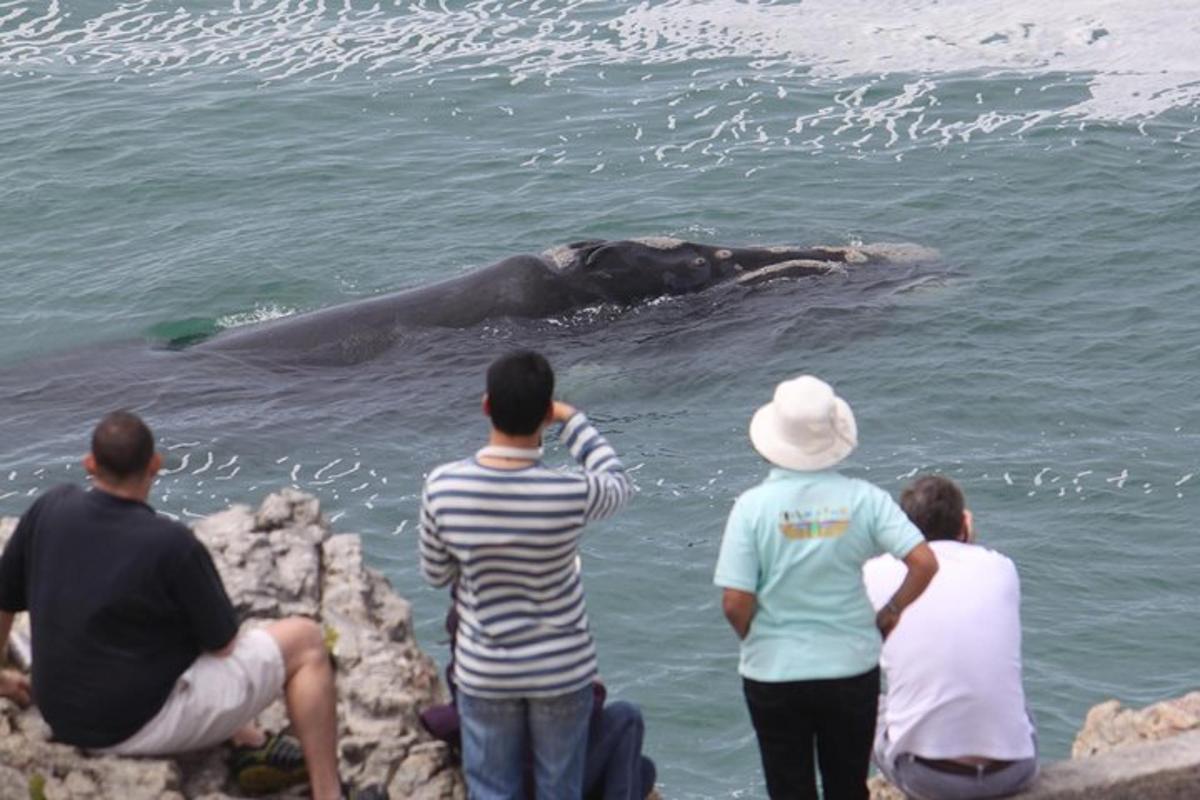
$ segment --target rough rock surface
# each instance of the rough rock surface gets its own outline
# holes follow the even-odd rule
[[[871,800],[906,800],[905,795],[893,786],[881,776],[876,775],[870,778],[868,782],[868,786]]]
[[[1076,736],[1072,749],[1072,759],[1084,758],[1133,744],[1164,739],[1187,731],[1200,729],[1200,690],[1181,697],[1167,700],[1139,709],[1124,709],[1118,701],[1110,700],[1093,707],[1087,714],[1083,727]]]
[[[239,505],[197,522],[194,532],[210,549],[233,602],[249,627],[282,616],[305,615],[322,621],[338,667],[340,759],[343,778],[366,783],[387,783],[392,797],[425,800],[459,800],[466,796],[458,771],[451,768],[446,747],[426,736],[416,716],[420,708],[443,700],[436,665],[420,651],[412,637],[411,607],[393,592],[382,575],[364,565],[360,541],[354,534],[333,535],[314,498],[291,489],[267,497],[257,511]],[[227,778],[222,748],[174,759],[136,759],[89,756],[72,747],[48,742],[49,730],[35,709],[23,711],[0,699],[0,800],[26,799],[37,786],[47,800],[78,798],[162,799],[199,798],[210,800],[240,796]],[[259,719],[266,727],[279,728],[287,722],[282,702],[275,703]],[[9,538],[16,520],[0,520],[0,547]],[[293,791],[288,797],[306,797],[305,791]]]

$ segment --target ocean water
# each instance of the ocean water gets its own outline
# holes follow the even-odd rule
[[[633,469],[641,491],[628,512],[588,533],[583,559],[591,618],[611,694],[641,703],[666,797],[765,797],[736,673],[736,645],[721,616],[710,577],[725,515],[734,497],[766,472],[744,436],[749,417],[779,380],[807,370],[829,379],[856,409],[861,443],[846,469],[896,493],[916,473],[943,470],[963,484],[983,541],[1014,557],[1023,576],[1026,682],[1047,759],[1064,757],[1088,707],[1110,697],[1140,704],[1196,688],[1200,396],[1200,30],[1188,2],[1026,2],[663,0],[550,0],[121,2],[0,0],[0,514],[19,514],[44,487],[83,476],[76,463],[94,419],[114,404],[134,405],[152,421],[170,458],[156,494],[159,508],[186,520],[290,484],[318,494],[338,529],[362,533],[370,559],[413,602],[422,644],[440,658],[445,595],[423,587],[416,566],[415,518],[422,475],[482,442],[482,369],[494,355],[519,344],[541,347],[558,367],[564,397],[588,410]],[[379,359],[350,367],[274,368],[237,363],[197,365],[163,344],[408,287],[571,240],[656,235],[732,244],[912,241],[941,250],[940,264],[864,280],[834,275],[526,322],[499,321],[465,331],[414,331]]]

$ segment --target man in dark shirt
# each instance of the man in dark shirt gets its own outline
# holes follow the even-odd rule
[[[237,617],[210,556],[188,528],[158,515],[145,501],[162,463],[149,428],[134,414],[120,410],[107,415],[96,428],[83,466],[92,477],[92,491],[64,484],[45,493],[26,511],[0,559],[0,653],[4,648],[15,612],[31,612],[34,699],[57,740],[101,752],[131,755],[163,755],[210,747],[229,738],[237,745],[270,753],[279,746],[252,723],[260,711],[286,692],[288,712],[302,748],[314,799],[342,798],[337,772],[334,674],[319,625],[306,618],[291,618],[239,634]]]

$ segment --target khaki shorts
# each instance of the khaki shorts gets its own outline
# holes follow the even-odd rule
[[[137,755],[166,755],[208,748],[229,739],[232,734],[251,722],[268,706],[284,694],[285,668],[281,651],[273,637],[262,629],[253,629],[237,636],[233,651],[226,657],[203,654],[181,675],[161,710],[135,734],[123,742],[96,752],[106,754]]]

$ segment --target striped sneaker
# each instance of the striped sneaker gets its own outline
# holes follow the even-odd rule
[[[308,775],[303,753],[298,740],[292,736],[278,733],[269,735],[265,743],[258,747],[235,747],[229,758],[230,771],[238,787],[246,794],[255,795],[274,793],[295,785],[308,782]]]

